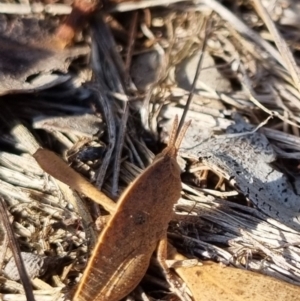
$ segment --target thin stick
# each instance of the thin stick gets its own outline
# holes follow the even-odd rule
[[[0,213],[2,220],[3,223],[6,229],[9,240],[10,247],[12,251],[15,262],[20,276],[21,281],[23,285],[27,301],[35,301],[35,299],[33,293],[31,282],[27,273],[23,260],[21,256],[21,251],[19,246],[17,242],[11,227],[11,225],[8,217],[6,205],[4,200],[1,196],[0,199]]]
[[[126,129],[129,112],[128,98],[123,103],[123,107],[124,109],[121,120],[116,143],[115,154],[115,158],[113,164],[113,168],[114,172],[113,175],[111,193],[113,198],[118,196],[118,186],[119,182],[120,164],[122,151],[126,133]],[[125,69],[126,73],[125,81],[125,85],[128,85],[130,81],[129,71],[134,47],[135,41],[136,32],[137,28],[138,13],[137,11],[133,13],[133,19],[130,26],[130,35],[128,43],[128,47],[126,55]],[[127,88],[123,86],[124,90]]]
[[[122,2],[110,8],[108,12],[112,13],[115,12],[124,12],[141,9],[149,8],[157,6],[168,6],[175,3],[182,2],[182,0],[144,0],[142,1],[138,1]],[[185,1],[188,2],[192,3],[192,1]]]
[[[196,71],[192,85],[183,113],[181,117],[176,136],[178,136],[185,121],[186,116],[192,101],[194,94],[196,84],[200,74],[203,59],[204,53],[206,49],[207,42],[211,27],[211,23],[207,18],[205,22],[204,22],[206,30],[205,29],[205,34],[202,45],[201,49],[201,53],[197,66]]]
[[[31,14],[36,13],[34,14],[41,13],[46,13],[54,15],[67,15],[71,13],[72,9],[70,5],[60,4],[50,4],[44,5],[40,3],[35,3],[31,5],[19,3],[18,4],[14,3],[0,3],[0,13],[3,14],[16,14],[20,15],[21,14]]]
[[[123,148],[124,140],[126,133],[127,122],[129,113],[129,107],[128,102],[124,102],[124,109],[122,117],[120,124],[119,133],[117,137],[115,153],[115,159],[113,165],[113,170],[114,170],[112,182],[112,187],[111,192],[113,197],[117,197],[118,193],[118,182],[120,170],[120,161]]]
[[[127,48],[126,59],[125,65],[126,75],[126,84],[128,84],[129,80],[129,72],[131,64],[132,56],[134,48],[136,38],[137,26],[138,15],[138,11],[134,11],[133,14],[132,20],[130,26],[129,32],[129,36]]]

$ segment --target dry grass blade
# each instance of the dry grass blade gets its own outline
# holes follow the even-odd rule
[[[300,72],[292,53],[286,42],[281,35],[277,29],[274,23],[270,17],[267,11],[264,7],[261,1],[262,0],[252,0],[254,4],[254,6],[258,12],[258,13],[265,23],[273,37],[277,47],[279,49],[280,53],[283,58],[285,62],[285,65],[290,73],[292,78],[293,78],[294,84],[295,86],[298,90],[300,93]]]
[[[116,5],[109,9],[109,12],[125,12],[148,8],[159,6],[166,6],[180,2],[182,2],[182,0],[143,0],[144,1],[134,2],[129,1],[127,2],[122,2]],[[191,1],[189,0],[183,0],[189,2]]]
[[[12,229],[11,226],[10,222],[8,217],[7,210],[4,199],[0,196],[0,209],[1,219],[4,227],[5,227],[7,235],[9,239],[9,244],[13,254],[14,259],[16,263],[19,273],[21,281],[23,285],[27,300],[30,301],[35,301],[35,297],[34,297],[31,283],[29,278],[21,255],[21,251]]]
[[[282,58],[278,51],[267,42],[263,39],[254,31],[249,28],[246,24],[236,17],[233,13],[226,9],[223,5],[218,2],[214,0],[201,0],[197,3],[204,3],[212,9],[231,24],[237,31],[253,40],[256,43],[266,50],[269,54],[283,66],[285,66],[285,63]]]
[[[95,52],[94,69],[97,75],[97,81],[99,81],[98,87],[101,88],[101,92],[112,90],[124,94],[124,84],[126,81],[126,73],[120,58],[115,49],[115,45],[113,39],[111,39],[110,32],[106,25],[101,18],[94,20],[93,27],[92,27],[95,33],[95,47],[97,47]],[[106,93],[99,97],[102,102],[103,106],[108,114],[106,116],[110,131],[109,151],[107,151],[105,160],[102,165],[97,177],[97,187],[101,188],[104,180],[105,174],[111,158],[113,151],[115,151],[114,162],[115,169],[114,170],[114,181],[112,194],[116,195],[116,191],[120,157],[121,150],[123,143],[121,143],[124,138],[124,131],[126,127],[127,117],[127,104],[123,105],[124,114],[122,119],[116,118],[110,113],[113,107],[114,107],[109,100],[111,97]],[[103,75],[111,77],[109,86],[104,82],[107,80]],[[99,61],[102,56],[106,59],[103,63]],[[116,127],[120,127],[117,135]],[[106,64],[108,69],[102,69]]]
[[[0,13],[7,14],[18,14],[25,15],[23,14],[41,13],[45,12],[49,14],[58,15],[63,15],[70,14],[72,10],[71,6],[64,4],[48,4],[44,5],[41,3],[36,3],[31,5],[27,4],[23,4],[19,3],[20,4],[10,3],[1,3],[0,6]]]

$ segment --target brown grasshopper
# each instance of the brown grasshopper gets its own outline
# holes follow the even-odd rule
[[[130,293],[139,283],[145,274],[150,262],[151,257],[156,249],[161,266],[166,270],[165,262],[167,250],[167,228],[172,216],[173,206],[180,197],[181,191],[181,170],[176,160],[178,150],[190,122],[185,124],[177,137],[178,119],[176,116],[168,145],[161,153],[157,155],[153,162],[124,192],[116,205],[105,196],[103,204],[106,209],[113,212],[112,217],[100,236],[73,299],[75,301],[118,301]],[[58,169],[54,170],[43,161],[44,150],[40,149],[34,155],[37,161],[45,171],[77,190],[84,192],[78,183],[84,183],[73,173],[68,175],[67,173],[59,174]],[[98,201],[102,203],[100,199],[103,193],[99,192]],[[85,183],[86,187],[94,186]],[[55,159],[56,163],[62,164]]]

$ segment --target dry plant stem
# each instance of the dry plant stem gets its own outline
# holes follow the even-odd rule
[[[237,133],[227,134],[219,135],[219,137],[225,136],[229,138],[236,138],[247,135],[256,133],[258,130],[268,123],[268,121],[274,116],[270,115],[263,121],[257,125],[254,129],[250,131],[246,131],[242,133]]]
[[[144,21],[147,27],[150,28],[151,26],[151,22],[152,24],[151,19],[152,19],[151,12],[149,8],[145,8],[143,11],[143,15]]]
[[[58,4],[51,4],[45,5],[45,7],[44,9],[45,13],[52,15],[67,15],[71,13],[72,9],[69,5],[65,5],[65,4],[60,3]]]
[[[31,14],[35,13],[35,14],[44,12],[49,14],[58,15],[66,15],[71,13],[72,9],[69,5],[61,4],[50,4],[44,5],[41,3],[35,3],[31,5],[19,3],[18,4],[12,3],[1,3],[0,6],[0,13],[5,14],[19,14],[23,15],[24,14]]]
[[[98,40],[96,40],[99,52],[104,53],[106,61],[110,62],[109,66],[109,70],[102,70],[102,77],[111,77],[111,87],[103,90],[98,94],[105,92],[105,90],[113,90],[125,95],[126,87],[125,89],[126,74],[124,66],[119,54],[116,51],[115,41],[111,37],[109,29],[101,18],[98,22],[94,21],[94,29],[98,36]],[[126,101],[122,102],[122,110],[123,112],[118,131],[117,140],[113,148],[110,149],[111,152],[114,151],[113,174],[111,193],[113,197],[117,196],[120,165],[120,160],[124,141],[126,126],[129,110],[127,101],[129,100],[126,96]],[[104,173],[99,172],[97,179],[97,186],[101,188],[104,178]],[[107,161],[107,166],[101,166],[101,171],[106,171],[109,161]],[[106,100],[108,108],[113,103]],[[100,73],[96,80],[102,81]],[[106,115],[106,120],[111,123],[112,121]],[[102,66],[95,66],[100,69]],[[100,42],[99,38],[104,38]],[[101,83],[103,87],[106,85]],[[105,99],[108,95],[104,95]],[[116,117],[112,116],[112,120]]]
[[[111,78],[105,78],[110,81],[110,91],[118,92],[122,94],[126,94],[124,92],[126,73],[122,59],[120,55],[117,51],[117,46],[108,26],[104,21],[101,15],[97,18],[94,18],[93,22],[90,23],[95,34],[94,38],[96,41],[98,48],[102,53],[105,57],[106,64],[105,65],[108,69],[103,70],[104,72],[102,76],[107,77],[108,71]]]
[[[178,133],[179,133],[181,128],[183,125],[189,108],[192,102],[192,100],[197,82],[200,74],[203,57],[203,55],[206,49],[207,42],[211,29],[211,23],[209,17],[205,21],[203,25],[205,29],[205,35],[202,44],[201,50],[201,54],[199,58],[196,70],[191,88],[189,94],[186,104],[185,109],[181,117],[181,118],[178,129]]]
[[[113,198],[118,196],[118,184],[120,169],[121,162],[120,162],[124,141],[124,140],[126,133],[126,126],[128,118],[129,112],[129,106],[127,101],[123,102],[124,108],[120,125],[119,134],[117,140],[117,144],[115,158],[113,166],[114,173],[113,174],[112,187],[111,191]]]
[[[126,138],[126,143],[129,144],[129,145],[134,157],[137,162],[139,167],[143,169],[145,169],[145,166],[141,158],[140,157],[138,152],[134,144],[129,135],[127,135]]]
[[[204,181],[207,182],[208,175],[209,171],[209,169],[204,169],[200,174],[200,182]]]
[[[119,149],[122,145],[116,144],[116,120],[112,113],[114,103],[106,92],[107,91],[117,91],[124,95],[124,82],[120,79],[125,79],[125,71],[120,57],[118,53],[116,53],[116,46],[106,25],[103,21],[101,16],[96,20],[95,18],[91,25],[95,43],[93,45],[94,50],[93,53],[93,67],[96,77],[98,91],[97,92],[102,107],[105,115],[108,129],[109,141],[108,147],[100,169],[98,172],[97,177],[96,184],[99,189],[102,187],[105,175],[114,150],[116,154],[121,154]],[[118,155],[113,159],[119,161]],[[108,69],[106,70],[102,69],[105,65]],[[107,86],[106,82],[109,82],[109,87]],[[102,60],[104,56],[106,60]],[[118,172],[114,170],[113,173]]]
[[[96,185],[100,190],[103,184],[105,175],[114,149],[116,141],[116,127],[115,120],[113,116],[111,106],[109,101],[106,95],[105,94],[101,94],[100,92],[102,85],[101,86],[100,83],[97,86],[97,92],[96,90],[97,98],[103,110],[106,121],[108,136],[109,141],[104,158],[103,158],[101,166],[97,174]]]
[[[93,224],[94,226],[94,222],[88,209],[86,205],[80,198],[77,194],[72,191],[69,186],[65,184],[58,180],[57,180],[59,188],[63,195],[64,199],[68,200],[68,202],[72,204],[75,210],[79,215],[82,219],[82,222],[84,230],[86,234],[86,237],[89,243],[88,245],[92,247],[96,244],[97,238],[97,234],[94,229]]]
[[[136,37],[137,27],[137,22],[139,14],[138,11],[136,11],[132,13],[133,15],[132,20],[130,26],[129,32],[129,36],[127,48],[126,59],[125,63],[126,79],[126,85],[128,84],[130,75],[130,69],[133,51]]]
[[[143,0],[145,1],[140,1],[138,2],[134,1],[130,2],[126,2],[120,3],[110,9],[109,8],[109,12],[124,12],[136,10],[141,9],[149,8],[157,6],[168,6],[175,3],[182,2],[182,0]],[[191,1],[186,1],[189,2]]]
[[[262,19],[266,25],[272,35],[276,45],[280,52],[283,59],[284,59],[287,69],[290,73],[290,74],[293,79],[295,87],[297,88],[300,93],[300,74],[299,69],[291,52],[289,47],[277,29],[269,14],[261,2],[261,0],[252,0],[253,4],[259,15]]]
[[[0,222],[0,234],[2,235],[1,231],[2,233],[3,231],[3,238],[0,242],[1,246],[0,255],[0,266],[2,269],[5,258],[9,242],[9,239],[7,234],[4,230],[5,228],[2,222]]]
[[[196,2],[200,4],[205,4],[212,9],[217,13],[225,20],[234,27],[237,31],[246,36],[252,40],[263,48],[278,62],[283,66],[285,67],[285,63],[282,59],[281,55],[278,52],[278,51],[262,38],[254,31],[251,29],[243,22],[239,19],[231,12],[218,2],[214,0],[200,0]]]
[[[241,229],[240,231],[252,242],[257,249],[261,249],[266,255],[271,257],[276,264],[276,261],[278,261],[279,265],[280,265],[286,269],[299,276],[294,266],[284,261],[281,256],[277,255],[276,252],[271,251],[270,249],[266,247],[261,243],[254,239],[250,234],[245,231]]]
[[[249,79],[242,64],[240,64],[240,69],[243,76],[242,84],[244,89],[249,93],[249,100],[255,104],[258,107],[267,113],[271,116],[275,116],[287,123],[293,126],[298,127],[300,126],[294,122],[287,119],[276,111],[272,111],[267,108],[263,105],[255,98],[253,90]]]
[[[28,301],[35,301],[35,299],[33,293],[32,286],[25,267],[23,260],[21,256],[21,251],[14,235],[9,219],[7,214],[7,210],[4,199],[0,196],[0,210],[1,218],[7,232],[7,236],[9,237],[10,247],[12,251],[14,259],[15,259],[16,265],[20,275],[20,278],[24,288],[26,297]]]
[[[226,180],[222,177],[219,177],[218,181],[215,187],[215,190],[220,189],[223,184],[224,184],[224,180]]]
[[[106,90],[112,90],[125,95],[126,87],[125,83],[127,82],[125,69],[121,57],[117,52],[115,42],[112,38],[110,31],[107,25],[103,20],[103,18],[99,18],[98,20],[95,19],[93,25],[94,30],[97,34],[97,40],[96,40],[99,52],[104,54],[106,60],[105,65],[110,69],[102,71],[102,75],[97,75],[97,79],[100,83],[104,79],[111,81],[110,86],[102,91],[102,94]],[[119,131],[117,136],[117,140],[113,148],[110,149],[111,153],[114,149],[113,168],[113,176],[111,193],[114,198],[117,194],[118,190],[118,182],[120,167],[120,161],[128,116],[129,111],[128,104],[128,99],[126,96],[126,101],[122,102],[122,110],[123,112],[121,120],[119,123]],[[99,172],[97,179],[97,186],[101,188],[104,177],[104,172]],[[101,166],[101,171],[106,171],[109,161],[106,161],[107,166]],[[101,66],[95,66],[100,70]],[[113,78],[108,78],[108,74]],[[111,63],[107,65],[107,61]],[[108,107],[111,103],[107,103]],[[106,86],[103,83],[102,86]],[[106,117],[108,121],[108,116],[106,116]],[[107,95],[103,96],[106,98]],[[116,135],[116,130],[114,134]]]
[[[150,259],[160,240],[166,237],[167,228],[173,212],[173,206],[180,196],[181,190],[180,168],[176,160],[177,152],[184,134],[189,124],[184,127],[176,140],[176,135],[178,124],[178,117],[174,122],[173,129],[168,146],[158,155],[154,161],[125,191],[119,199],[116,211],[101,235],[90,259],[80,284],[74,296],[74,301],[85,301],[89,300],[100,301],[118,301],[130,293],[138,284],[144,275],[149,265]]]
[[[40,148],[33,155],[33,156],[41,167],[43,168],[43,170],[62,182],[68,185],[73,189],[84,194],[93,200],[97,203],[102,205],[108,212],[113,212],[115,208],[115,203],[109,198],[90,183],[86,180],[79,174],[70,167],[60,158],[56,154],[49,150]]]
[[[80,198],[72,195],[70,189],[60,182],[66,181],[70,187],[77,187],[80,193],[86,192],[91,199],[95,198],[95,202],[101,198],[107,199],[107,197],[99,191],[87,181],[72,169],[60,158],[55,154],[49,151],[41,149],[40,146],[31,133],[21,124],[8,112],[6,112],[16,124],[12,129],[11,132],[15,137],[19,141],[23,144],[32,156],[41,156],[41,164],[47,169],[49,174],[61,180],[58,184],[65,197],[65,199],[72,203],[77,213],[82,217],[84,228],[86,229],[87,235],[91,242],[91,245],[94,245],[96,240],[96,236],[91,226],[92,220],[90,215],[84,203]],[[115,205],[109,198],[107,211],[112,211]],[[44,155],[46,155],[50,154],[50,159],[53,158],[53,162],[48,162]],[[58,162],[58,167],[51,163]],[[80,185],[71,181],[79,181]],[[83,191],[80,191],[81,187],[83,187]]]

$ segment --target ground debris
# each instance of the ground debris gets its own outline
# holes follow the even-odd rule
[[[190,1],[141,1],[137,2],[114,1],[104,8],[105,14],[96,14],[90,21],[89,26],[75,36],[73,44],[60,51],[41,47],[35,42],[53,31],[62,21],[61,17],[48,15],[45,4],[37,14],[30,9],[27,15],[14,16],[0,15],[0,40],[11,41],[0,52],[0,118],[0,194],[4,198],[11,216],[11,224],[18,241],[31,278],[38,277],[43,284],[33,284],[36,300],[69,300],[86,264],[87,259],[98,235],[97,221],[107,218],[105,210],[42,171],[30,155],[30,149],[38,145],[56,152],[73,168],[107,195],[115,200],[143,169],[150,164],[168,138],[165,134],[176,115],[181,115],[190,91],[194,73],[189,67],[195,57],[199,58],[207,23],[211,26],[204,55],[209,60],[198,80],[187,119],[192,119],[192,123],[183,143],[178,160],[182,169],[183,188],[181,197],[174,209],[174,218],[169,227],[169,241],[183,254],[237,268],[251,270],[300,286],[300,213],[300,180],[299,171],[300,149],[299,128],[300,96],[297,78],[299,22],[299,6],[292,1],[277,1],[263,11],[257,1],[240,1],[226,2],[212,0]],[[4,230],[0,229],[1,249],[8,250],[0,258],[3,274],[0,278],[0,292],[5,300],[25,300],[25,296],[14,268]],[[132,296],[161,299],[175,294],[151,264],[148,274]],[[26,127],[36,144],[16,134],[15,127],[19,123]],[[278,43],[278,31],[283,38],[279,43],[285,43],[294,55],[290,55]],[[61,271],[52,267],[67,263]],[[69,7],[69,2],[60,1],[64,9]],[[29,24],[30,38],[24,35]],[[45,18],[46,30],[39,26]]]

